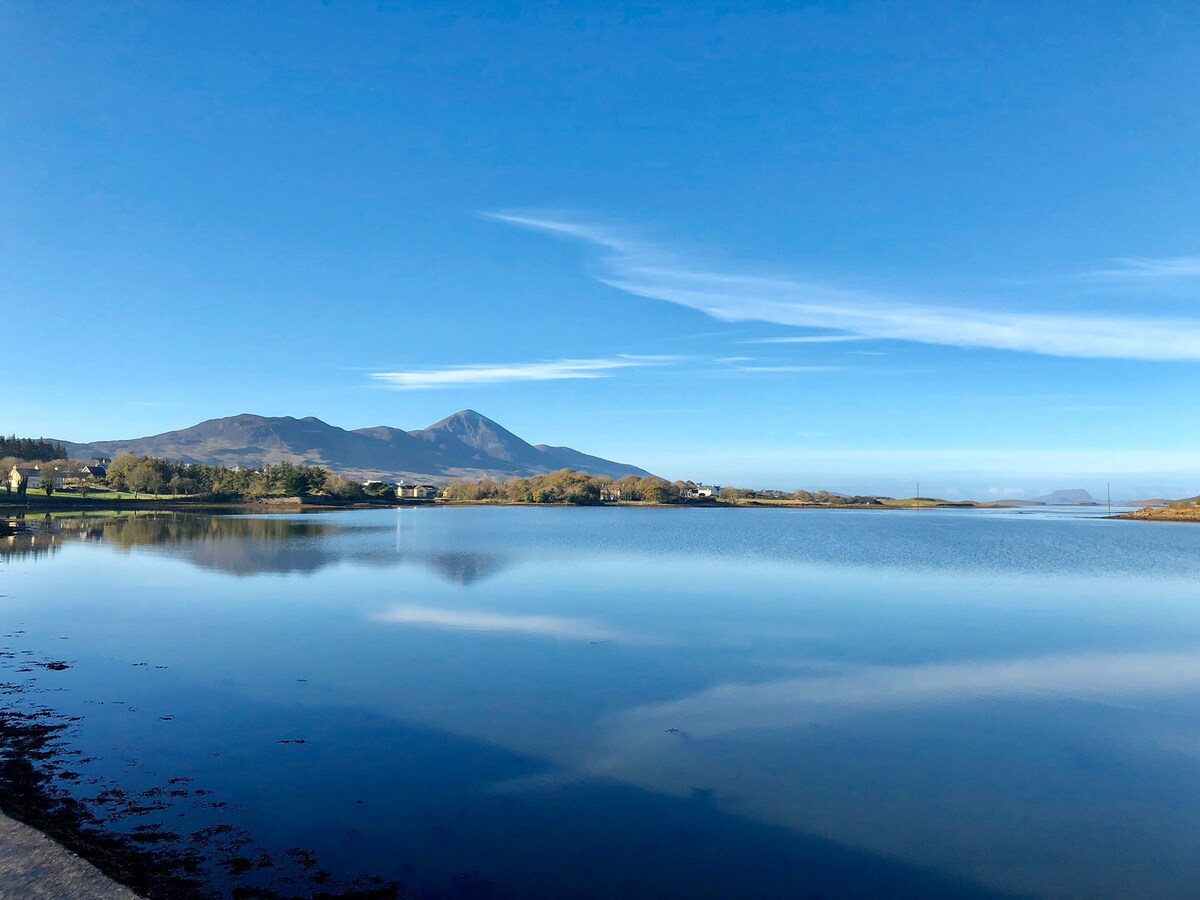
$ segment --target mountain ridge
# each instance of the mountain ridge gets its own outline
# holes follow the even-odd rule
[[[475,410],[464,409],[423,429],[409,431],[385,425],[346,430],[315,417],[265,416],[249,413],[203,421],[192,426],[139,438],[78,443],[63,440],[72,458],[109,457],[125,452],[203,464],[254,467],[280,462],[320,465],[345,476],[367,479],[446,481],[455,478],[524,477],[568,468],[618,478],[627,475],[645,476],[651,474],[638,467],[586,454],[571,448],[531,444]]]

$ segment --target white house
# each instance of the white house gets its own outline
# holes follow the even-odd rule
[[[36,466],[14,466],[6,478],[6,484],[11,491],[18,492],[23,489],[27,491],[41,489],[44,477],[50,475],[54,479],[53,483],[55,490],[61,490],[68,478],[75,477],[72,473],[58,470],[47,472]]]
[[[41,484],[41,471],[35,467],[13,466],[7,477],[6,482],[9,490],[15,492],[40,488]]]
[[[439,493],[439,489],[434,485],[422,484],[408,484],[404,482],[400,482],[396,489],[398,498],[433,499],[437,497]]]
[[[714,485],[699,485],[689,488],[685,491],[685,497],[690,499],[709,498],[717,496],[720,491],[720,486]]]

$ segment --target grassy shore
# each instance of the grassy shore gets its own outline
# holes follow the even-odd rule
[[[429,501],[401,501],[394,498],[354,500],[342,500],[324,497],[271,497],[258,500],[238,500],[216,501],[201,497],[161,495],[157,497],[144,495],[137,497],[125,492],[103,491],[83,495],[71,493],[56,493],[49,497],[31,493],[22,501],[0,494],[0,514],[9,515],[34,512],[40,513],[114,511],[247,511],[289,511],[312,508],[357,509],[375,508],[414,504],[429,505]]]
[[[24,499],[19,501],[17,494],[7,494],[0,491],[0,503],[11,505],[19,502],[28,503],[54,504],[99,500],[129,500],[151,502],[158,502],[181,499],[169,494],[156,495],[144,493],[136,495],[131,492],[111,490],[90,490],[85,493],[74,490],[59,490],[48,496],[43,491],[35,489],[26,493]]]

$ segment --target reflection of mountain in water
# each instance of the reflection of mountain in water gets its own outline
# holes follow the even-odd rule
[[[278,518],[246,518],[225,516],[165,515],[155,514],[111,521],[104,526],[103,540],[123,552],[144,546],[180,557],[197,566],[237,575],[250,575],[268,572],[281,573],[311,573],[337,561],[335,536],[348,530],[324,522]]]
[[[384,525],[346,525],[317,518],[249,517],[162,512],[16,520],[0,536],[0,559],[29,556],[38,557],[57,551],[65,542],[94,541],[124,553],[144,549],[177,557],[199,567],[237,575],[311,573],[346,560],[384,568],[410,563],[422,565],[455,584],[466,586],[495,575],[512,564],[510,559],[498,553],[382,546],[375,538],[392,530]]]
[[[511,560],[499,554],[457,550],[430,552],[421,560],[430,568],[450,581],[463,586],[472,584],[497,574],[511,565]]]
[[[15,533],[0,537],[0,558],[39,556],[57,551],[65,542],[87,541],[102,543],[124,553],[137,548],[151,548],[180,556],[197,565],[241,575],[267,571],[284,572],[310,572],[336,560],[317,539],[334,534],[336,530],[325,523],[279,519],[255,519],[172,513],[136,513],[122,515],[16,519],[9,523]],[[296,546],[296,540],[309,539],[306,546]]]

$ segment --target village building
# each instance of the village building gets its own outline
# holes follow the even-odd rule
[[[15,492],[35,490],[41,487],[41,471],[36,467],[13,466],[7,476],[6,483],[8,490]]]
[[[5,484],[9,491],[14,492],[37,490],[43,488],[44,477],[52,477],[54,490],[61,490],[69,479],[77,476],[73,473],[59,470],[47,471],[37,466],[13,466],[5,480]]]
[[[720,491],[720,486],[716,485],[705,485],[701,484],[685,489],[684,496],[689,499],[696,499],[716,497]]]
[[[427,484],[408,484],[404,482],[400,482],[396,489],[397,497],[401,498],[422,499],[434,499],[439,495],[440,491],[436,486]]]

